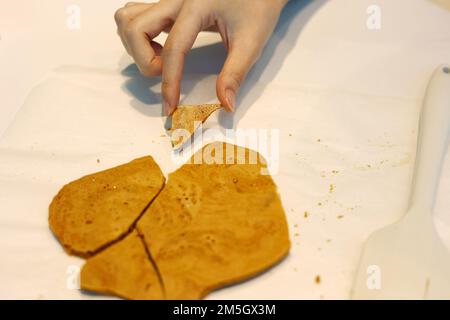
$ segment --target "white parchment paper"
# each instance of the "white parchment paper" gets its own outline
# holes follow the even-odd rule
[[[450,59],[450,12],[425,1],[382,1],[384,27],[379,31],[368,30],[365,23],[367,0],[347,9],[348,18],[336,7],[346,1],[316,1],[307,5],[301,1],[291,3],[259,62],[252,71],[240,94],[239,107],[235,114],[217,113],[205,124],[207,128],[279,129],[279,169],[274,175],[288,219],[292,244],[291,254],[279,265],[255,279],[212,293],[209,298],[238,299],[292,299],[307,298],[346,299],[348,295],[363,242],[371,232],[399,218],[406,210],[414,161],[419,111],[426,84],[435,66]],[[178,167],[172,160],[170,143],[164,129],[164,119],[161,115],[160,78],[146,79],[138,74],[127,58],[121,58],[119,67],[63,66],[52,72],[32,90],[12,125],[0,141],[0,298],[101,298],[101,296],[85,294],[76,289],[77,267],[83,264],[81,259],[67,256],[49,230],[47,219],[49,203],[62,185],[83,175],[111,167],[148,154],[153,156],[166,175]],[[214,44],[210,35],[205,34],[187,59],[182,96],[183,103],[215,102],[215,77],[226,54],[220,44]],[[446,156],[435,213],[437,227],[444,240],[450,245],[450,157]],[[414,11],[400,10],[402,4]],[[320,275],[320,285],[314,281]]]

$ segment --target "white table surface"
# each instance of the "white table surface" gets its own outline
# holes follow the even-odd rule
[[[279,104],[287,107],[300,101],[292,101],[293,97],[303,97],[309,104],[320,103],[316,100],[320,92],[327,92],[321,99],[333,104],[334,99],[345,108],[350,95],[357,96],[361,105],[373,106],[384,103],[389,107],[398,101],[399,111],[411,106],[413,112],[419,106],[429,77],[435,66],[450,59],[450,12],[443,6],[438,6],[427,0],[377,0],[382,10],[382,28],[376,32],[366,28],[367,8],[374,1],[364,0],[318,0],[299,11],[291,13],[292,19],[284,21],[268,46],[259,65],[249,79],[251,85],[257,77],[261,83],[274,83],[284,92],[292,90],[292,97],[286,96]],[[72,65],[120,72],[129,62],[115,33],[113,14],[123,1],[34,1],[0,1],[0,86],[1,92],[0,133],[13,124],[1,147],[20,140],[22,130],[29,119],[24,118],[25,113],[14,122],[14,116],[24,102],[31,89],[50,71],[60,66]],[[341,243],[336,243],[336,251],[317,253],[317,248],[327,235],[315,235],[321,230],[319,220],[305,226],[302,236],[307,243],[304,250],[293,254],[288,265],[282,267],[279,278],[288,281],[297,268],[302,269],[302,260],[310,258],[317,263],[307,264],[298,280],[305,287],[291,288],[292,292],[282,297],[324,298],[347,298],[355,263],[336,264],[336,270],[326,269],[327,261],[344,252],[351,259],[355,259],[368,230],[384,224],[393,219],[386,216],[383,221],[354,219],[346,228],[356,225],[368,226],[353,238],[347,237],[344,230],[331,224],[322,230],[330,230],[342,236]],[[401,190],[401,199],[378,187],[365,186],[356,194],[363,205],[354,211],[376,212],[378,205],[365,192],[385,192],[386,202],[391,201],[396,210],[405,207],[409,186],[407,182],[412,170],[414,132],[395,132],[395,121],[399,122],[399,128],[410,127],[399,119],[389,117],[390,111],[379,106],[391,135],[399,139],[393,142],[379,129],[376,135],[361,131],[361,139],[351,138],[362,150],[354,152],[360,157],[372,160],[370,152],[404,152],[404,157],[388,168],[378,168],[407,184],[404,188],[391,187],[397,191]],[[14,273],[14,263],[0,265],[0,282],[11,286],[0,290],[1,297],[40,298],[80,297],[60,289],[56,294],[47,288],[44,279],[27,278],[28,282],[15,280],[23,275]],[[447,155],[435,212],[444,223],[439,227],[440,235],[449,243],[450,209],[450,157]],[[206,60],[192,62],[189,73],[203,73],[217,69],[225,53],[218,47],[212,47],[214,59],[211,63]],[[257,100],[262,109],[276,95],[277,87],[268,86],[257,90],[257,97],[247,96],[242,100],[242,106]],[[81,30],[71,30],[66,27],[67,5],[78,4],[81,10]],[[13,181],[19,186],[22,179],[35,177],[16,176],[0,171],[3,202],[8,202],[7,185]],[[317,158],[308,159],[315,170],[326,164],[325,160],[331,151],[315,152],[312,146],[307,147]],[[243,285],[232,297],[251,297],[251,292],[257,292],[258,297],[274,298],[267,292],[256,291],[249,285]],[[370,173],[360,167],[354,167],[352,179],[382,179],[376,172]],[[281,183],[280,191],[287,205],[286,211],[294,210],[294,195]],[[312,281],[317,270],[336,278],[316,287]],[[218,37],[203,33],[195,46],[200,47],[217,41]],[[14,220],[4,210],[13,204],[7,203],[0,213],[3,225]],[[298,114],[319,120],[320,113],[301,109]],[[300,199],[316,192],[303,184],[300,188]],[[242,125],[252,125],[244,115],[255,113],[255,108],[241,112]],[[18,256],[4,251],[13,247],[3,244],[4,256],[12,261]],[[339,123],[340,114],[330,109],[332,117],[324,120]],[[345,243],[356,239],[360,241],[350,250],[344,249]],[[0,169],[14,167],[0,158]],[[345,145],[334,144],[333,148],[345,154]],[[216,297],[227,297],[227,290],[218,293]],[[313,133],[315,122],[305,124]],[[14,229],[5,239],[14,239]],[[38,192],[33,199],[41,203],[46,201],[37,198]],[[410,117],[408,124],[414,123],[414,116]],[[321,105],[317,112],[328,109]],[[289,172],[289,168],[283,167],[282,172]],[[64,280],[64,272],[57,277]],[[112,83],[121,82],[112,77]],[[17,231],[17,236],[27,228]],[[82,173],[89,170],[78,168]],[[24,137],[31,132],[24,131]],[[373,136],[376,141],[367,139]]]
[[[9,125],[31,89],[47,72],[58,66],[67,64],[100,65],[116,62],[120,56],[120,45],[116,36],[113,18],[114,10],[125,1],[64,1],[52,0],[48,1],[30,0],[22,0],[16,1],[0,0],[0,7],[0,79],[0,89],[2,93],[0,117],[0,136]],[[81,30],[70,30],[66,24],[68,16],[66,9],[74,3],[81,7]],[[99,55],[99,52],[111,51],[110,55]]]

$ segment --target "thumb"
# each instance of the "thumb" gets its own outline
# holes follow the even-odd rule
[[[236,98],[241,85],[249,71],[260,55],[263,44],[259,44],[254,41],[247,41],[248,37],[241,37],[240,40],[230,44],[230,47],[228,55],[222,70],[217,80],[216,87],[217,97],[226,110],[230,112],[234,111],[236,103]]]

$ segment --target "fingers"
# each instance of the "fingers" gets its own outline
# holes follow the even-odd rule
[[[229,52],[223,68],[217,80],[216,86],[217,96],[219,100],[226,110],[230,112],[234,111],[236,103],[236,99],[240,86],[253,65],[259,57],[264,45],[264,41],[258,41],[258,36],[257,32],[252,32],[247,30],[244,33],[236,34],[234,38],[229,45]]]
[[[164,28],[166,21],[157,10],[146,10],[131,21],[124,29],[124,35],[129,51],[140,71],[143,75],[152,76],[161,74],[162,68],[162,62],[161,57],[157,56],[153,46],[151,44],[152,39],[158,35]]]
[[[175,109],[179,102],[180,90],[180,85],[183,69],[185,56],[193,45],[196,38],[202,27],[202,20],[200,16],[185,6],[181,11],[168,37],[163,49],[163,62],[164,64],[162,73],[163,75],[162,86],[163,106],[165,115],[170,115]]]
[[[123,7],[119,9],[115,12],[114,18],[117,26],[118,27],[117,32],[121,40],[123,45],[129,54],[131,54],[125,38],[124,31],[128,24],[137,16],[145,10],[151,8],[154,4],[146,4],[133,2],[129,2]]]
[[[166,27],[172,23],[172,13],[170,8],[162,3],[155,3],[150,6],[146,4],[133,4],[132,2],[117,12],[116,18],[120,35],[128,52],[133,58],[142,74],[148,76],[160,75],[162,71],[162,60],[160,56],[161,49],[161,45],[151,40],[159,35]]]

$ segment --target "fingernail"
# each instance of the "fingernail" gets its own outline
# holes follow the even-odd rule
[[[231,111],[234,111],[236,99],[236,97],[235,93],[231,89],[227,89],[225,93],[226,100]]]
[[[169,116],[170,111],[170,107],[169,103],[165,100],[163,102],[163,111],[165,116]]]

